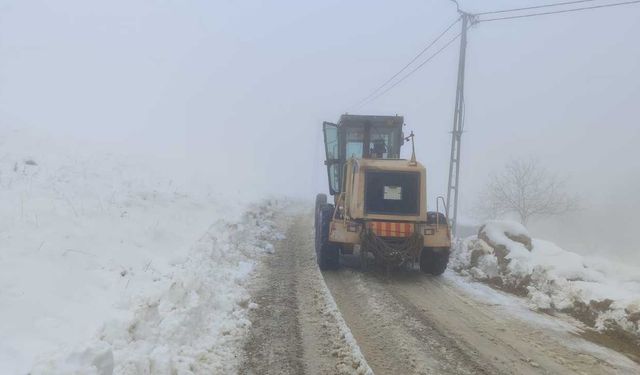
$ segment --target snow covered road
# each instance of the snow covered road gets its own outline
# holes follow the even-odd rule
[[[579,324],[568,319],[561,319],[530,311],[522,300],[496,291],[484,285],[469,282],[451,272],[439,278],[430,277],[417,272],[403,271],[389,276],[375,271],[363,273],[347,259],[339,271],[324,272],[321,277],[314,264],[311,215],[297,214],[286,225],[286,239],[277,244],[275,253],[254,281],[253,296],[259,306],[250,315],[253,325],[251,336],[246,346],[241,374],[275,373],[307,374],[360,373],[371,371],[377,374],[610,374],[640,374],[640,365],[621,354],[588,341],[580,336]],[[326,297],[325,284],[330,292],[330,298]],[[339,311],[331,310],[334,302]]]
[[[252,330],[244,348],[243,363],[239,373],[246,374],[366,374],[371,372],[339,313],[316,265],[315,255],[309,245],[313,234],[309,216],[298,211],[284,216],[290,218],[281,223],[286,237],[276,244],[274,253],[258,271],[253,281],[253,301],[257,304],[250,315]]]
[[[363,274],[358,270],[345,269],[336,272],[324,274],[327,284],[364,354],[376,374],[412,373],[465,374],[634,374],[640,372],[640,366],[624,356],[586,341],[575,334],[576,330],[568,323],[529,311],[508,296],[502,296],[502,301],[496,300],[494,290],[485,290],[483,294],[470,293],[458,277],[452,274],[446,274],[440,278],[429,277],[416,272],[393,275],[389,278],[382,274],[371,273]]]

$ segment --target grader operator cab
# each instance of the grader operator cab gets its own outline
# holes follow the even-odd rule
[[[319,267],[324,270],[338,268],[341,254],[359,254],[364,268],[372,262],[390,268],[418,264],[422,271],[436,275],[442,274],[447,266],[451,245],[450,229],[447,218],[437,211],[427,212],[426,179],[426,169],[415,158],[415,151],[410,160],[400,159],[400,150],[405,140],[413,139],[413,134],[405,138],[402,129],[405,120],[400,116],[377,116],[344,114],[337,124],[325,122],[323,126],[329,189],[334,202],[328,204],[326,194],[318,194],[316,198],[315,221],[315,246]],[[444,199],[438,196],[437,207],[441,201],[444,208]]]

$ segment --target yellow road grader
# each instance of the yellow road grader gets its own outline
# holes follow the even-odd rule
[[[447,217],[438,211],[427,211],[426,176],[425,166],[416,161],[412,134],[406,138],[403,133],[404,120],[402,116],[341,115],[337,124],[325,122],[323,127],[329,190],[333,198],[333,204],[327,202],[327,194],[316,195],[315,216],[315,245],[318,264],[322,270],[339,268],[341,254],[359,255],[364,269],[373,263],[389,268],[418,265],[421,271],[435,275],[441,275],[447,267],[451,245],[451,233]],[[401,146],[410,139],[412,143],[412,156],[410,160],[400,158]],[[444,209],[444,199],[438,196],[436,206],[442,201]]]

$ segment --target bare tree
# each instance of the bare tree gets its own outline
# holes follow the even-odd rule
[[[563,181],[558,177],[550,173],[533,160],[511,160],[505,167],[502,173],[492,175],[491,179],[484,191],[476,208],[483,216],[495,218],[507,214],[514,213],[518,216],[521,223],[526,225],[533,216],[548,216],[560,214],[577,209],[578,199],[566,193]]]

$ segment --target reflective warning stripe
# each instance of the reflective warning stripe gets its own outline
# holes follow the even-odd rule
[[[414,225],[410,223],[392,222],[385,222],[376,221],[368,223],[369,227],[377,236],[384,237],[408,237],[413,233],[414,229]]]

